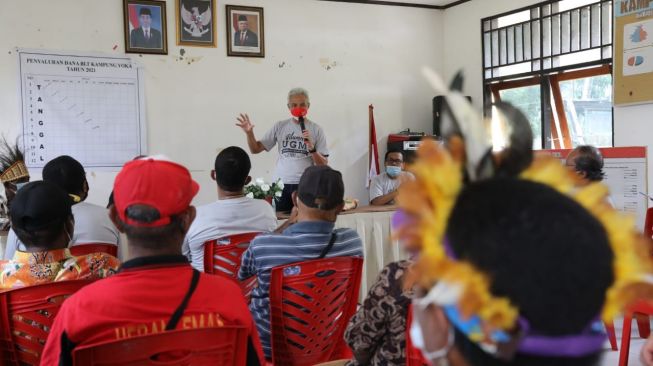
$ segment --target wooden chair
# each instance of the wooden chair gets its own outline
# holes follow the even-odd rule
[[[355,312],[361,279],[363,259],[350,257],[336,257],[289,264],[273,268],[271,272],[270,292],[272,360],[274,365],[295,366],[312,365],[350,357],[351,353],[344,341],[343,336],[348,322]]]
[[[221,365],[228,366],[245,366],[247,358],[247,332],[245,326],[227,326],[219,328],[190,329],[169,331],[91,345],[75,348],[72,355],[74,366],[101,366],[182,365],[205,366]]]
[[[241,282],[237,277],[238,272],[241,266],[241,257],[251,242],[260,232],[245,233],[227,236],[212,240],[204,243],[204,269],[205,273],[219,275],[235,281],[239,284],[248,303],[250,301],[252,290],[257,286],[257,278],[254,276]]]
[[[17,365],[38,365],[50,329],[63,301],[84,286],[92,282],[91,280],[74,280],[69,281],[56,282],[14,289],[0,293],[0,365],[10,366]]]

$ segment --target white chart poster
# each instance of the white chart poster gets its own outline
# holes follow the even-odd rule
[[[61,155],[70,155],[87,167],[119,167],[136,156],[146,154],[146,144],[143,87],[140,69],[129,56],[121,56],[25,50],[19,50],[20,81],[22,110],[22,133],[27,166],[41,168],[50,160]]]
[[[613,148],[599,148],[604,158],[604,171],[606,175],[604,181],[610,190],[610,197],[615,207],[619,210],[636,216],[637,221],[637,225],[641,231],[644,226],[645,218],[648,205],[648,199],[644,194],[648,193],[647,170],[647,151],[646,147],[617,147]],[[564,160],[572,150],[566,149],[558,149],[556,150],[542,150],[537,153],[550,155]]]

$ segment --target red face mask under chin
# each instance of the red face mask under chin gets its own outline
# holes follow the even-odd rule
[[[290,110],[292,115],[293,116],[297,118],[301,117],[305,117],[308,111],[308,109],[304,107],[295,107]]]

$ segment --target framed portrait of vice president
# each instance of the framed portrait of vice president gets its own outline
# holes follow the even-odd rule
[[[227,56],[255,57],[264,57],[265,53],[264,24],[264,19],[263,8],[259,7],[238,6],[234,5],[226,5],[227,25]]]

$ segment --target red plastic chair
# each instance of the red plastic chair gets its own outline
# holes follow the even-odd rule
[[[406,366],[425,366],[430,365],[423,356],[420,350],[412,346],[412,341],[410,335],[410,328],[413,320],[412,317],[412,303],[408,308],[408,312],[406,324],[406,335],[405,333],[406,341],[406,348],[405,352],[406,358]]]
[[[603,322],[604,325],[606,329],[606,333],[607,333],[610,344],[613,351],[617,351],[618,349],[616,337],[616,333],[614,324],[614,320],[610,322]]]
[[[627,309],[624,315],[624,319],[622,335],[621,346],[619,361],[619,366],[625,366],[628,364],[631,329],[633,317],[641,316],[645,316],[646,322],[642,322],[638,318],[638,325],[640,336],[647,338],[649,334],[642,334],[643,332],[641,327],[642,323],[647,323],[645,331],[650,332],[648,322],[648,316],[653,314],[653,302],[651,301],[640,300]]]
[[[25,287],[0,292],[0,365],[38,365],[50,329],[63,301],[84,286],[94,281],[91,280],[72,280]]]
[[[117,251],[118,247],[114,244],[100,243],[89,243],[87,244],[83,244],[71,246],[69,249],[73,256],[81,256],[99,252],[108,254],[117,257]]]
[[[212,240],[204,243],[204,269],[205,273],[219,275],[236,281],[240,286],[248,303],[250,301],[252,290],[257,286],[257,277],[253,276],[243,281],[238,281],[237,275],[241,265],[241,258],[243,253],[248,248],[250,243],[260,232],[245,233],[227,236]]]
[[[645,220],[644,231],[644,235],[648,238],[652,238],[653,236],[653,207],[647,209]]]
[[[271,272],[270,293],[272,348],[272,357],[274,365],[294,366],[309,365],[346,358],[351,354],[343,339],[348,320],[355,314],[361,279],[363,259],[350,257],[336,257],[289,264],[273,268]]]
[[[90,366],[99,365],[106,366],[175,365],[212,366],[216,365],[235,366],[242,366],[246,364],[247,350],[247,333],[244,326],[226,326],[219,328],[191,329],[170,331],[80,347],[73,350],[73,365],[82,366]]]

